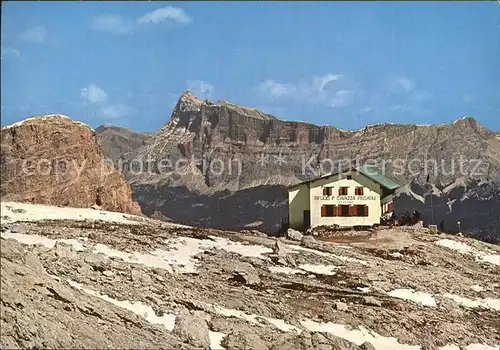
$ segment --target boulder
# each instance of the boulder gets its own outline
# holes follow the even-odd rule
[[[301,241],[301,245],[308,248],[312,249],[316,249],[321,246],[321,243],[316,240],[313,236],[309,235],[304,235]]]
[[[301,241],[303,237],[303,234],[300,232],[296,230],[289,228],[287,231],[286,237],[291,240],[297,241]]]
[[[171,333],[177,336],[183,341],[197,348],[210,350],[210,345],[209,328],[208,323],[210,319],[208,314],[201,311],[190,311],[186,309],[183,309],[176,318],[174,327]]]
[[[78,256],[72,245],[67,244],[59,241],[56,241],[54,248],[55,248],[55,253],[57,257],[64,258],[74,259]]]
[[[261,283],[259,276],[257,272],[253,266],[247,263],[240,263],[235,269],[233,273],[233,280],[243,284],[250,285],[257,285]]]
[[[252,350],[256,349],[263,350],[268,350],[269,348],[265,341],[254,331],[250,327],[248,330],[242,331],[237,330],[229,334],[222,340],[221,344],[224,348],[228,349],[239,350]]]
[[[363,299],[363,301],[365,305],[381,307],[382,306],[382,302],[379,300],[373,297],[369,296],[365,296]]]
[[[273,247],[273,253],[280,257],[284,257],[288,254],[288,250],[286,246],[281,240],[277,239]]]
[[[348,310],[348,306],[347,304],[343,302],[338,301],[333,305],[335,305],[335,309],[339,311],[346,311]]]
[[[376,348],[369,342],[365,342],[360,346],[361,350],[376,350]]]

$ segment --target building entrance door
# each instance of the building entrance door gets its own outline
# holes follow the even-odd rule
[[[304,210],[303,213],[303,220],[304,226],[306,230],[310,228],[311,222],[310,214],[310,210]]]

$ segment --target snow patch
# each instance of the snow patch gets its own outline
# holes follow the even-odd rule
[[[400,344],[396,338],[392,337],[384,337],[374,332],[372,332],[363,327],[359,327],[359,330],[354,330],[348,329],[345,325],[337,324],[331,322],[325,323],[320,323],[309,320],[305,320],[300,322],[303,327],[312,332],[327,332],[361,346],[365,342],[369,342],[378,350],[386,349],[397,350],[421,350],[420,346],[416,346]]]
[[[108,246],[98,243],[91,248],[87,249],[80,241],[73,239],[52,239],[44,236],[15,233],[8,231],[0,233],[1,238],[7,239],[11,238],[21,243],[30,245],[41,244],[48,248],[54,248],[57,241],[62,242],[73,246],[76,251],[83,251],[88,250],[96,254],[102,253],[108,258],[114,257],[122,259],[124,262],[142,264],[149,267],[164,269],[171,273],[175,272],[182,273],[196,273],[196,262],[193,257],[205,251],[215,249],[221,249],[229,252],[233,252],[243,256],[249,257],[266,258],[262,254],[273,252],[270,248],[254,245],[244,245],[238,242],[233,242],[220,237],[212,237],[212,240],[202,240],[186,237],[170,239],[163,242],[170,248],[169,250],[157,249],[148,253],[143,253],[135,252],[131,253],[117,250]]]
[[[221,345],[221,343],[226,334],[219,332],[217,332],[209,331],[210,345],[210,349],[213,350],[221,350],[225,348]]]
[[[261,226],[264,223],[261,221],[256,221],[254,222],[249,223],[243,226],[246,228],[253,228]]]
[[[292,268],[284,266],[271,266],[270,268],[269,266],[269,271],[273,273],[278,273],[291,275],[289,274],[306,274],[306,272],[302,270]]]
[[[358,330],[352,328],[341,324],[327,323],[320,323],[306,319],[299,322],[301,326],[308,331],[313,332],[327,332],[356,344],[359,346],[365,342],[369,342],[378,350],[419,350],[422,348],[417,345],[408,345],[399,343],[397,339],[393,337],[385,337],[380,335],[361,326]],[[205,304],[206,311],[229,317],[234,317],[261,326],[266,326],[266,321],[284,332],[296,332],[300,334],[303,330],[297,327],[287,323],[283,320],[245,313],[239,310],[229,309],[216,305]]]
[[[409,197],[419,201],[425,204],[425,198],[422,196],[415,193],[411,190],[410,185],[407,184],[399,188],[398,193],[399,195],[404,194],[408,195]]]
[[[169,331],[173,331],[175,324],[176,315],[172,314],[165,314],[162,316],[157,316],[153,309],[149,306],[139,301],[130,301],[126,300],[122,301],[118,300],[83,287],[80,283],[70,280],[67,281],[71,286],[88,294],[97,297],[114,305],[132,312],[137,315],[142,317],[152,324],[161,324]],[[210,347],[213,350],[219,350],[224,349],[221,344],[222,340],[227,334],[209,331]]]
[[[369,264],[368,262],[358,259],[334,254],[303,247],[301,246],[291,245],[287,245],[287,249],[288,248],[293,251],[297,252],[298,251],[308,252],[319,256],[325,257],[329,257],[337,259],[346,262],[350,262],[360,264],[366,266],[370,265]],[[345,248],[352,248],[350,247],[338,246],[336,247]]]
[[[337,266],[329,265],[320,265],[304,264],[297,266],[302,270],[312,273],[316,274],[329,275],[335,275],[338,268]]]
[[[447,293],[442,296],[453,300],[459,304],[471,308],[479,308],[492,309],[500,312],[500,299],[488,298],[483,299],[477,298],[474,300],[463,297]]]
[[[427,306],[436,307],[436,303],[434,298],[431,294],[423,292],[417,292],[411,289],[397,289],[387,293],[390,296],[395,297],[401,299],[413,301],[422,305]]]
[[[484,344],[470,344],[470,345],[463,347],[467,350],[500,350],[500,346],[491,346]],[[439,347],[438,350],[460,350],[460,347],[455,345],[447,345],[443,347]]]
[[[292,268],[284,266],[273,266],[269,267],[269,271],[273,273],[278,273],[291,275],[294,274],[306,274],[307,272],[316,274],[329,275],[335,275],[336,271],[339,267],[331,265],[324,265],[318,264],[320,265],[308,264],[303,264],[298,266],[298,268]]]
[[[218,305],[206,304],[208,310],[223,316],[229,317],[233,317],[244,320],[248,322],[263,326],[262,319],[272,324],[277,328],[284,332],[294,332],[301,333],[302,330],[292,325],[286,323],[284,320],[280,319],[266,317],[253,314],[247,314],[240,310],[228,309]]]
[[[83,287],[80,283],[76,282],[77,281],[68,280],[68,282],[71,286],[84,292],[88,294],[99,298],[113,304],[117,306],[128,310],[140,316],[145,318],[149,323],[156,324],[160,324],[164,325],[167,330],[172,331],[175,324],[175,320],[176,316],[173,314],[165,314],[160,317],[156,316],[154,310],[149,306],[141,302],[137,301],[127,301],[129,300],[122,301],[118,300]]]
[[[484,288],[478,285],[475,285],[471,286],[471,289],[477,292],[480,292],[484,290]]]
[[[476,261],[485,262],[499,266],[500,266],[500,255],[487,252],[480,251],[464,243],[456,241],[449,239],[443,239],[435,242],[435,244],[454,250],[462,254],[467,254],[475,256]]]
[[[448,200],[447,205],[449,209],[448,213],[451,213],[453,210],[453,205],[456,201],[456,199],[454,199],[449,201]]]
[[[453,122],[454,125],[460,122],[461,121],[465,120],[469,118],[473,118],[474,117],[464,116],[466,117],[462,117],[457,119]]]
[[[443,189],[443,193],[448,194],[454,189],[458,187],[462,187],[466,188],[467,186],[467,179],[464,177],[458,177],[454,182],[447,186]]]
[[[80,121],[76,121],[65,115],[59,114],[48,114],[46,115],[36,116],[27,118],[25,119],[3,127],[2,126],[1,130],[5,130],[23,125],[26,122],[36,120],[45,120],[55,118],[57,118],[69,120],[78,125],[81,126],[89,128],[92,131],[96,131],[88,125]]]
[[[138,221],[128,219],[126,217],[135,218],[141,221],[145,220],[143,217],[115,212],[95,210],[88,208],[81,208],[59,207],[38,204],[34,204],[14,202],[1,202],[1,208],[2,216],[9,218],[2,218],[2,222],[34,221],[49,220],[72,220],[76,221],[93,220],[99,220],[107,222],[123,223],[128,224],[139,224]],[[22,212],[14,212],[13,209],[20,209]]]
[[[207,247],[211,245],[214,248],[221,249],[230,252],[236,253],[243,256],[263,259],[267,259],[264,254],[272,253],[272,249],[259,245],[249,245],[243,244],[239,242],[234,242],[221,237],[213,236],[208,236],[214,241],[203,240]]]
[[[17,241],[22,244],[31,245],[41,244],[46,247],[52,249],[55,245],[57,241],[70,245],[77,251],[82,251],[86,250],[82,243],[74,239],[62,239],[56,240],[48,238],[43,236],[35,235],[31,235],[19,233],[14,233],[9,231],[5,231],[0,234],[1,238],[6,239],[13,239]]]

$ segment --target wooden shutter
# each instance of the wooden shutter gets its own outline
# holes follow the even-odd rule
[[[349,216],[356,216],[356,209],[358,209],[354,206],[349,206]]]
[[[323,190],[323,196],[327,196],[328,194],[329,187],[328,189],[328,187],[324,187]]]
[[[364,187],[360,187],[359,190],[359,195],[362,196],[364,195]]]
[[[321,208],[321,216],[324,217],[326,216],[326,207],[324,204]]]
[[[330,187],[328,189],[328,194],[330,197],[333,193],[333,189],[334,188]]]
[[[369,209],[368,205],[365,205],[364,210],[364,216],[368,216],[369,215],[368,212],[368,207]]]

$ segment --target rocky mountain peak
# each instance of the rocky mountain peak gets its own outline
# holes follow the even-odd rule
[[[182,111],[194,109],[198,109],[203,104],[203,100],[194,95],[193,93],[188,90],[185,90],[180,96],[177,105]]]
[[[49,123],[64,123],[69,122],[77,125],[81,127],[87,128],[91,131],[94,131],[90,126],[80,121],[76,121],[65,115],[61,114],[46,114],[40,115],[30,117],[25,119],[6,126],[2,127],[2,131],[23,126],[24,127],[38,124],[42,122]]]
[[[95,204],[107,210],[140,214],[140,206],[132,200],[130,187],[113,167],[105,161],[103,153],[98,144],[94,131],[87,125],[60,114],[52,114],[32,117],[2,128],[0,160],[1,172],[1,194],[3,200],[7,200],[74,207],[89,207]]]

